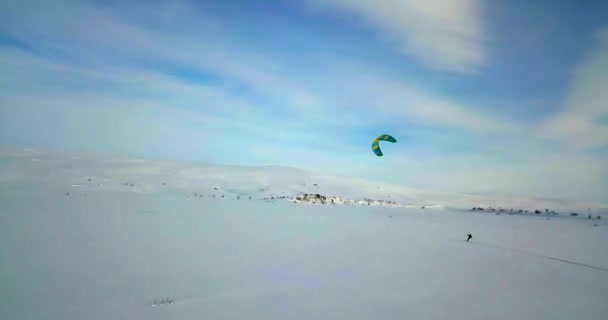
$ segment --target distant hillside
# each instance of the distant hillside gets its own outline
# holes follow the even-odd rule
[[[93,192],[116,192],[159,193],[246,200],[287,199],[299,202],[316,202],[309,198],[297,200],[297,196],[305,194],[326,196],[326,202],[337,204],[380,205],[467,209],[474,207],[487,207],[532,210],[600,210],[608,205],[568,201],[563,199],[540,198],[536,199],[517,199],[430,191],[342,176],[323,174],[287,167],[258,167],[230,166],[155,160],[120,158],[104,156],[66,153],[29,149],[2,147],[0,151],[0,188],[44,188],[50,186],[61,186],[66,194],[83,196]]]

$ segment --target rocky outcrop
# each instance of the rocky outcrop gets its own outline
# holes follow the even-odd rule
[[[303,202],[317,204],[315,203],[326,204],[327,202],[327,197],[319,194],[311,194],[303,193],[305,194],[300,194],[295,197],[294,202]]]
[[[387,200],[379,200],[369,199],[357,200],[340,197],[332,196],[334,197],[328,197],[318,194],[313,194],[303,193],[294,197],[292,201],[295,203],[325,204],[334,205],[342,205],[365,206],[378,206],[401,207],[405,207],[405,205],[397,203],[398,202]]]

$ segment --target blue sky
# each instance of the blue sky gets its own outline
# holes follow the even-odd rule
[[[605,201],[608,190],[608,1],[527,1],[429,0],[173,1],[2,1],[0,8],[0,144],[155,158],[246,165],[283,165],[439,190]],[[394,135],[399,143],[382,145],[386,157],[376,158],[370,150],[371,141],[382,132]]]

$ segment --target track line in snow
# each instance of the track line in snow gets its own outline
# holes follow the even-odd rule
[[[494,245],[487,244],[475,242],[470,242],[470,244],[489,247],[518,253],[542,258],[561,262],[580,266],[594,269],[608,272],[607,268],[598,267],[594,266],[573,261],[561,259],[557,258],[529,252],[506,248]]]

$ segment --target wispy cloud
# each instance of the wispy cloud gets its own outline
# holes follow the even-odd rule
[[[426,124],[446,125],[471,129],[479,128],[491,130],[504,128],[505,124],[489,116],[484,116],[477,110],[415,87],[406,81],[399,80],[360,64],[352,64],[346,68],[330,69],[331,75],[327,76],[327,69],[316,72],[307,72],[308,76],[304,78],[293,77],[293,72],[299,70],[286,61],[265,59],[266,52],[241,53],[233,46],[214,39],[211,46],[206,40],[187,33],[177,37],[167,31],[154,29],[148,30],[128,22],[116,12],[101,15],[94,9],[86,7],[81,10],[81,19],[88,14],[94,16],[97,24],[109,27],[94,31],[94,38],[87,28],[75,28],[84,32],[80,34],[74,34],[71,42],[73,47],[63,49],[62,54],[72,55],[75,44],[78,57],[88,59],[89,64],[78,71],[81,75],[86,70],[100,81],[106,80],[118,91],[126,87],[132,95],[147,89],[147,94],[174,102],[183,100],[180,96],[200,104],[200,109],[217,110],[243,115],[259,112],[292,112],[301,117],[336,126],[351,123],[361,125],[356,119],[365,119],[372,109],[379,113],[402,118],[408,122],[416,121]],[[116,56],[124,58],[141,56],[141,61],[152,65],[157,70],[164,72],[158,65],[167,64],[166,69],[181,68],[218,78],[218,84],[187,84],[174,79],[171,83],[166,81],[167,77],[156,72],[131,70],[139,67],[114,61]],[[235,89],[243,86],[256,96],[263,98],[267,105],[258,105],[245,112],[246,103],[236,103],[230,96]],[[51,46],[55,37],[46,38],[42,35],[37,35]],[[221,98],[227,103],[219,104],[216,90],[224,92]],[[65,64],[60,67],[52,66],[56,70],[73,68]],[[11,58],[13,67],[17,67],[18,60]],[[41,19],[37,23],[53,28]],[[322,85],[309,84],[315,82]],[[345,117],[351,121],[343,121]]]
[[[492,109],[488,106],[476,106],[461,102],[448,96],[444,96],[440,93],[425,89],[415,84],[415,80],[399,78],[389,73],[381,71],[369,66],[352,64],[341,67],[331,68],[332,73],[337,75],[330,78],[333,82],[331,87],[339,87],[341,100],[347,100],[350,106],[359,106],[359,108],[373,109],[409,123],[413,122],[423,124],[462,129],[468,131],[491,133],[497,133],[517,129],[517,124],[510,122],[504,113]]]
[[[333,8],[349,13],[379,29],[383,38],[395,42],[401,52],[406,55],[424,63],[431,67],[439,70],[468,73],[475,73],[487,60],[481,14],[481,1],[475,0],[408,0],[404,1],[396,0],[310,0],[314,5]]]
[[[575,69],[573,78],[560,111],[547,118],[537,130],[538,137],[549,140],[557,140],[577,149],[584,149],[607,146],[608,140],[608,29],[602,29],[596,33],[594,38],[596,42]]]

